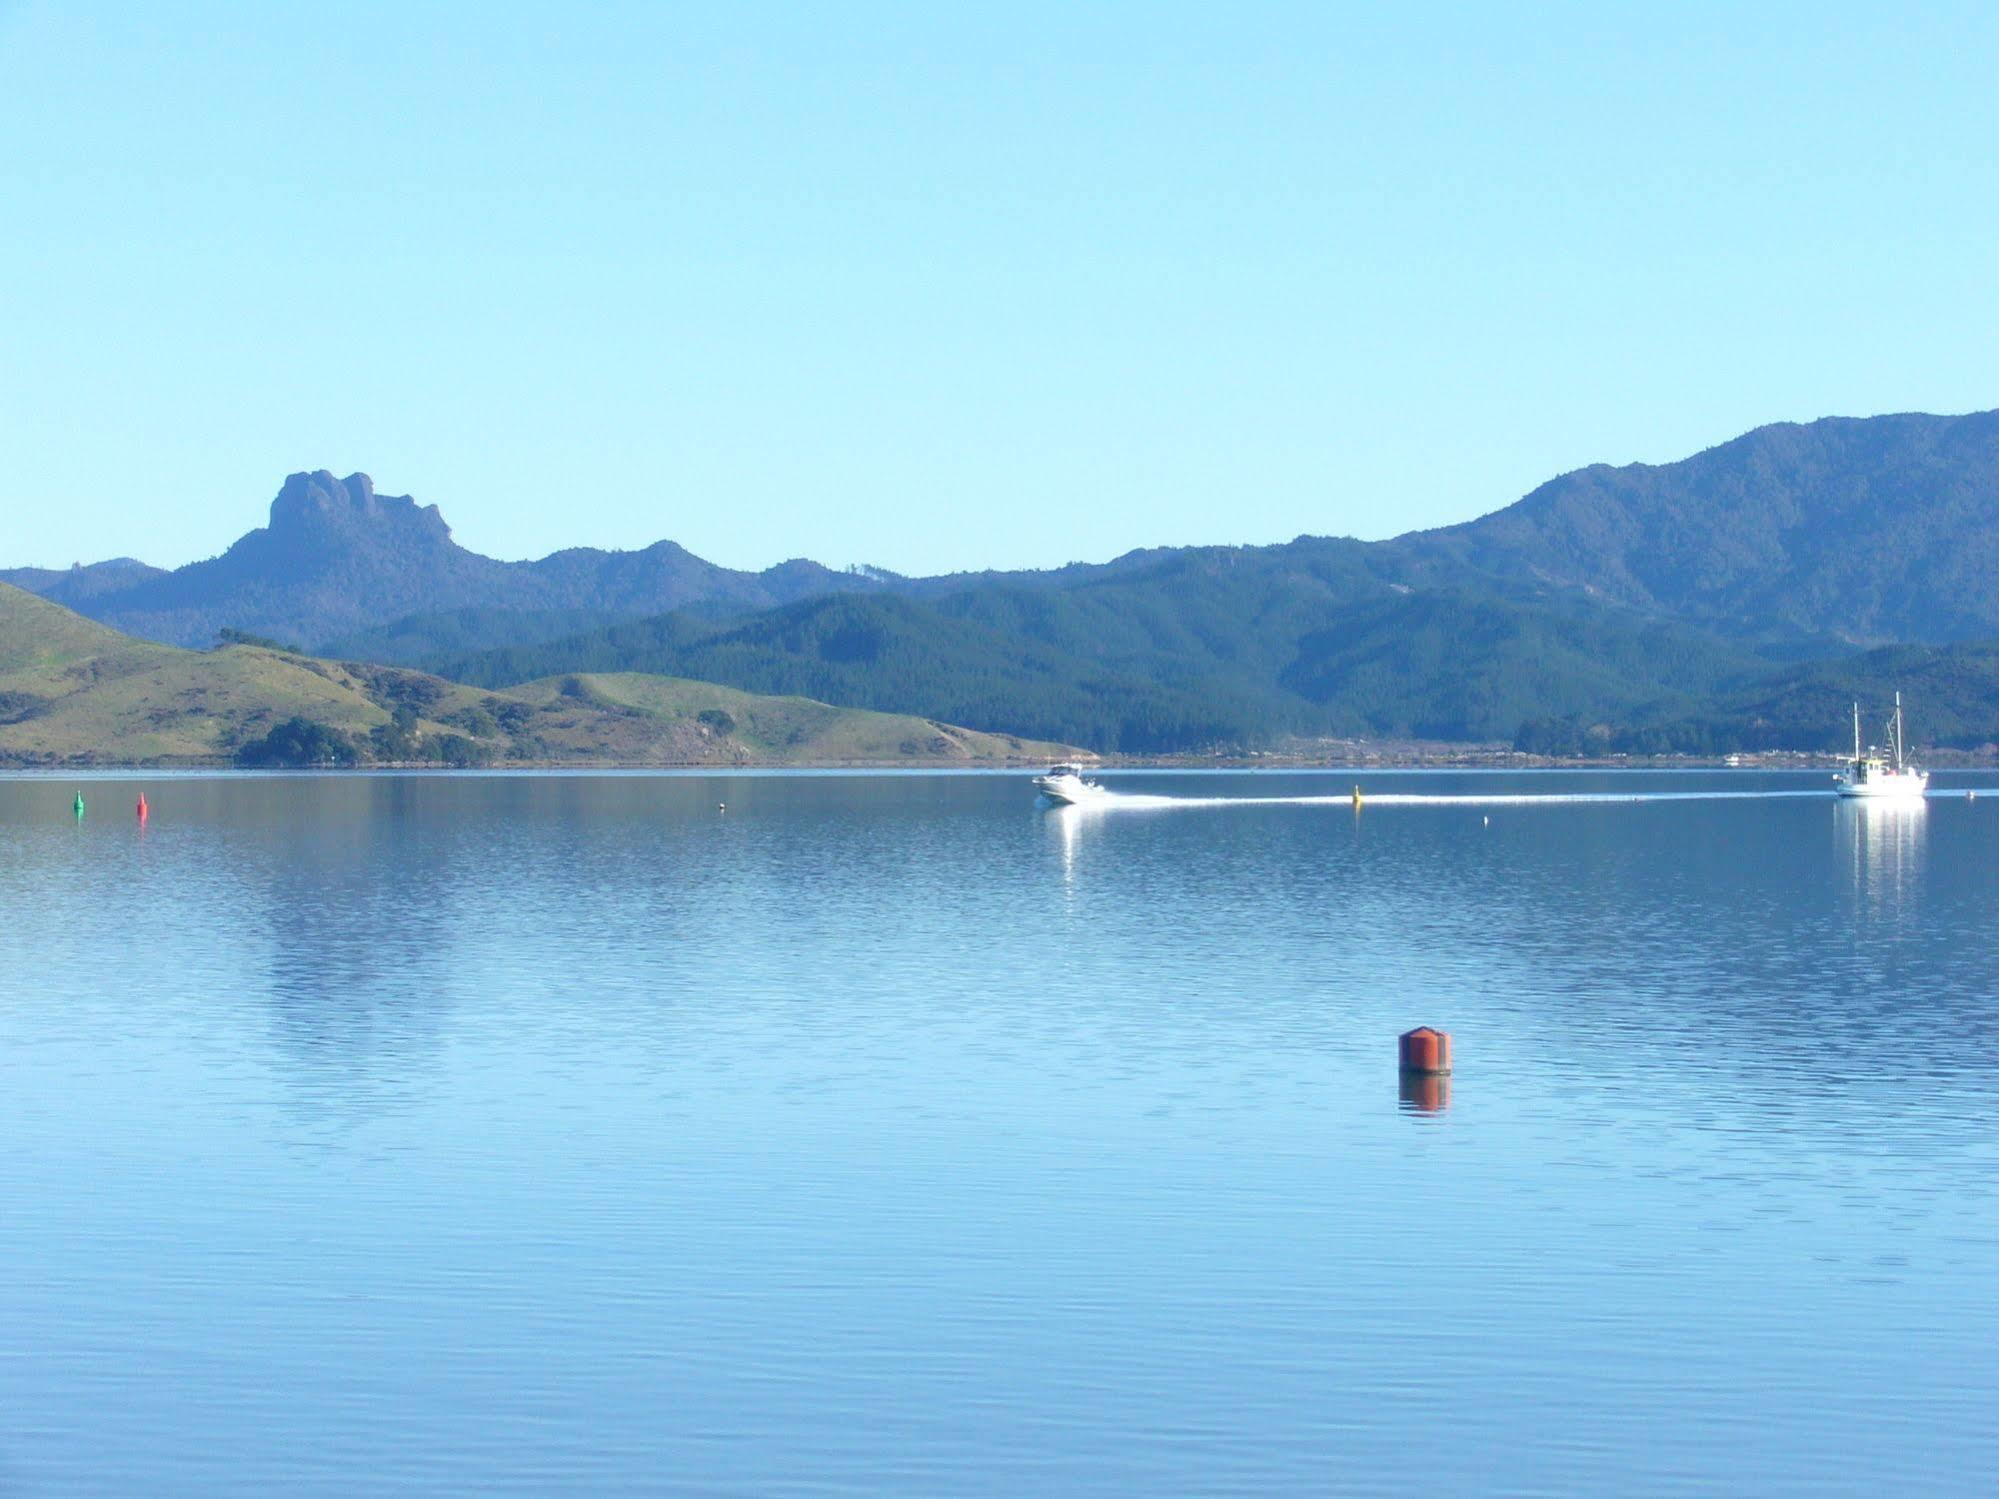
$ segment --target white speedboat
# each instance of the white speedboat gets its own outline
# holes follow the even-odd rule
[[[1045,774],[1034,778],[1033,784],[1038,793],[1056,803],[1067,805],[1084,804],[1108,797],[1110,793],[1099,784],[1083,780],[1081,769],[1074,765],[1055,765]]]
[[[1854,748],[1853,757],[1844,771],[1835,774],[1834,782],[1837,795],[1855,798],[1920,798],[1926,794],[1928,773],[1905,763],[1901,694],[1896,692],[1894,713],[1890,721],[1890,743],[1886,751],[1871,746],[1862,752],[1860,720],[1857,702],[1853,708]]]

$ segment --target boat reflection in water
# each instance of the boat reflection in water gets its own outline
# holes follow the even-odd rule
[[[1924,799],[1914,798],[1840,799],[1834,808],[1835,856],[1844,866],[1854,910],[1875,917],[1899,917],[1912,905],[1919,886],[1926,845],[1928,805]]]
[[[1072,887],[1075,879],[1078,848],[1081,831],[1081,822],[1089,814],[1072,805],[1061,805],[1045,820],[1051,825],[1058,841],[1064,884]]]
[[[1096,822],[1105,814],[1102,804],[1055,803],[1042,808],[1042,820],[1055,844],[1065,888],[1073,893],[1078,873],[1084,826]]]

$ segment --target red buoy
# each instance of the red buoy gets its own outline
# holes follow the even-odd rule
[[[142,823],[147,822],[149,815],[149,809],[145,796],[141,792],[136,805],[136,817]]]
[[[1404,1034],[1399,1039],[1400,1068],[1403,1072],[1421,1075],[1448,1075],[1452,1070],[1450,1034],[1423,1025]]]

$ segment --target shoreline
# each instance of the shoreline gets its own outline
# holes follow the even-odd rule
[[[732,773],[876,771],[1017,774],[1046,768],[1046,760],[950,761],[896,759],[799,761],[752,760],[724,763],[699,761],[534,760],[480,766],[450,765],[440,762],[390,762],[362,765],[240,766],[220,758],[129,762],[0,760],[0,776],[48,777],[153,774],[262,777],[301,775],[438,774],[492,776],[551,773]],[[1568,759],[1465,747],[1439,748],[1425,753],[1374,752],[1341,757],[1258,754],[1231,756],[1126,756],[1076,757],[1092,771],[1231,772],[1247,771],[1385,773],[1423,771],[1661,771],[1729,770],[1805,773],[1828,772],[1846,763],[1846,756],[1830,752],[1774,752],[1730,756],[1618,756]],[[1988,768],[1999,763],[1999,756],[1963,750],[1934,750],[1919,757],[1928,769],[1947,770]]]

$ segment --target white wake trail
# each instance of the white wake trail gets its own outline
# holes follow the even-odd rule
[[[1693,801],[1819,800],[1830,804],[1838,799],[1830,789],[1709,790],[1548,793],[1459,793],[1373,792],[1361,785],[1361,809],[1384,807],[1500,807],[1663,803]],[[1076,810],[1156,810],[1270,806],[1319,806],[1352,808],[1353,795],[1251,796],[1240,797],[1186,796],[1108,791],[1106,795],[1079,806]],[[1989,794],[1982,788],[1953,788],[1929,792],[1930,800]]]

